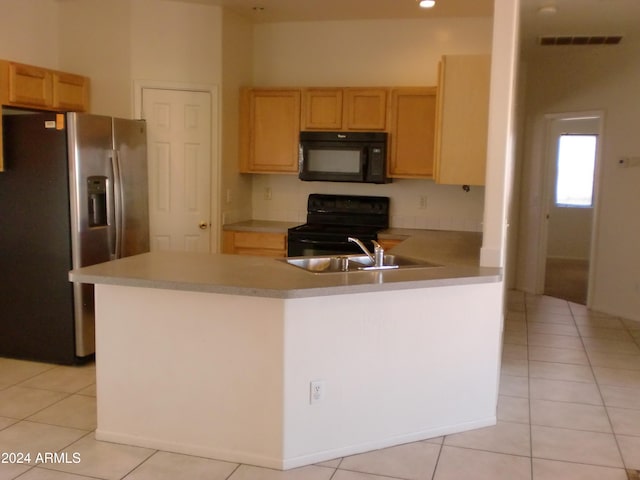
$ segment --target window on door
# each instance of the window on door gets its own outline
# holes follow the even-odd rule
[[[597,135],[569,134],[561,134],[559,138],[557,162],[557,170],[555,202],[556,206],[561,207],[588,208],[593,206],[593,192],[596,152],[597,146]]]

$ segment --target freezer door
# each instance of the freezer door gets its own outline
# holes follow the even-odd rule
[[[117,216],[118,233],[116,252],[118,258],[149,252],[149,223],[148,190],[147,155],[146,140],[146,124],[144,120],[133,120],[113,118],[114,143],[113,147],[116,153],[116,181],[117,201],[119,207],[116,212]]]
[[[0,356],[10,356],[45,362],[70,363],[75,362],[74,321],[72,288],[68,280],[68,272],[72,266],[71,256],[66,132],[57,128],[56,113],[3,115],[5,165],[7,170],[0,174],[0,292]]]
[[[115,192],[111,117],[74,113],[67,113],[67,126],[71,222],[71,234],[73,268],[77,268],[108,261],[115,258]],[[74,303],[76,342],[76,356],[83,357],[95,352],[94,290],[93,285],[74,283]]]

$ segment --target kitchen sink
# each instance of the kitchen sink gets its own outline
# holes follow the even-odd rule
[[[284,259],[287,263],[314,273],[346,272],[356,270],[361,267],[365,267],[364,264],[351,260],[351,256],[328,256],[324,257],[292,257]]]
[[[364,266],[359,269],[371,269],[392,268],[423,267],[421,268],[440,266],[429,262],[392,254],[384,254],[383,267],[376,267],[368,256],[364,255],[360,255],[350,256],[350,261],[362,264]]]
[[[369,257],[365,255],[340,255],[316,257],[290,257],[283,260],[289,264],[313,273],[335,273],[374,270],[385,270],[411,268],[427,268],[441,266],[429,262],[391,254],[384,254],[384,261],[382,266],[375,266]]]

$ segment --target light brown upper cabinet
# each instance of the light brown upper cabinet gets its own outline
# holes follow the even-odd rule
[[[306,88],[302,90],[302,130],[320,130],[329,131],[342,129],[343,109],[343,88]]]
[[[53,108],[68,111],[87,111],[89,104],[89,82],[87,78],[79,75],[61,72],[53,72]]]
[[[487,146],[490,73],[490,55],[452,55],[443,57],[440,62],[437,107],[435,147],[435,182],[443,184],[466,185],[484,185],[485,181]]]
[[[300,126],[300,112],[301,94],[299,89],[261,88],[243,89],[241,93],[240,118],[240,171],[244,173],[298,173],[298,149]]]
[[[302,130],[345,130],[384,131],[386,127],[387,105],[387,88],[362,88],[348,87],[346,88],[303,88],[302,111]]]
[[[89,93],[90,83],[89,78],[83,76],[5,60],[0,60],[0,105],[48,111],[73,111],[84,112],[89,110]],[[2,143],[2,126],[0,123],[0,171],[4,170]]]
[[[387,89],[381,88],[347,88],[344,92],[344,120],[345,128],[349,130],[385,130],[386,123]]]
[[[7,66],[8,72],[8,103],[17,106],[26,106],[44,108],[52,107],[53,88],[52,81],[52,71],[43,68],[10,62]]]
[[[47,69],[35,66],[0,60],[0,75],[2,79],[0,83],[2,93],[0,97],[3,105],[59,111],[89,111],[89,78],[79,75]]]
[[[389,133],[389,149],[388,176],[399,178],[433,178],[434,150],[434,143],[437,87],[404,87],[391,89],[391,101]]]

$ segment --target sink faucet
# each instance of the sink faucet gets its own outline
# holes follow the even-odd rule
[[[354,243],[359,246],[362,251],[368,256],[374,266],[378,267],[382,267],[384,263],[384,250],[382,246],[376,241],[372,240],[374,247],[374,254],[370,253],[366,247],[363,242],[356,238],[352,237],[348,237],[348,241]]]

